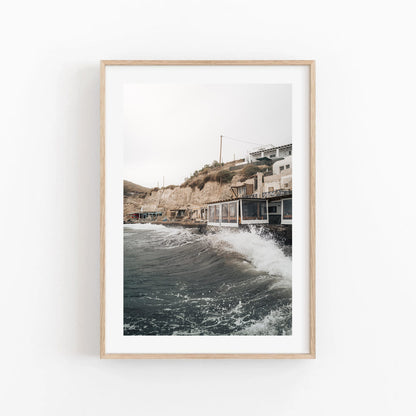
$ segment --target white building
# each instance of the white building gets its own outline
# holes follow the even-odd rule
[[[248,154],[247,161],[249,163],[253,163],[253,162],[265,160],[275,158],[278,153],[278,147],[277,147],[273,145],[268,145],[266,146],[262,146],[255,149]]]
[[[292,144],[287,144],[280,146],[268,145],[257,148],[250,152],[246,158],[248,163],[252,163],[260,161],[269,161],[278,158],[286,157],[287,156],[291,156],[292,152]]]
[[[275,182],[267,184],[269,185],[265,187],[265,192],[269,192],[278,189],[292,189],[292,156],[288,156],[276,161],[273,165],[273,175],[269,177],[264,177],[264,182]]]
[[[284,145],[278,147],[278,157],[280,158],[290,156],[292,155],[292,143]]]
[[[273,163],[273,174],[278,175],[282,175],[286,174],[287,175],[292,173],[292,156],[287,156]]]

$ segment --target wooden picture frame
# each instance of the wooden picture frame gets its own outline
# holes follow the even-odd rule
[[[101,120],[100,135],[100,175],[101,179],[100,190],[100,332],[100,358],[105,359],[312,359],[316,358],[315,322],[315,307],[316,303],[315,284],[315,137],[315,61],[311,60],[103,60],[101,64],[100,97],[100,116]],[[106,238],[106,163],[108,155],[106,151],[106,100],[106,72],[108,68],[128,66],[153,67],[165,66],[170,67],[197,67],[204,66],[208,67],[223,66],[290,67],[304,66],[309,72],[309,153],[309,273],[309,351],[302,353],[129,353],[121,353],[109,352],[106,348],[106,252],[108,245]]]

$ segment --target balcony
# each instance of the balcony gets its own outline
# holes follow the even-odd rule
[[[262,193],[262,197],[264,198],[268,198],[284,196],[288,196],[292,195],[292,190],[274,190],[276,191],[264,192]]]

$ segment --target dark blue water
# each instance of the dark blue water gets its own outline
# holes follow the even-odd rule
[[[257,231],[223,230],[214,233],[202,234],[193,229],[167,227],[160,225],[135,225],[124,225],[124,335],[291,335],[292,319],[291,258],[285,254],[273,239]]]

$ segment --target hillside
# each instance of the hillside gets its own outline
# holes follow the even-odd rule
[[[268,166],[256,166],[249,164],[235,165],[242,160],[237,161],[221,164],[214,162],[210,165],[206,165],[184,181],[180,186],[169,185],[163,188],[156,188],[150,189],[125,181],[124,200],[124,220],[127,220],[129,214],[141,211],[149,212],[156,211],[161,211],[166,214],[169,210],[175,210],[182,209],[193,210],[198,209],[203,206],[208,202],[223,199],[230,199],[233,195],[230,187],[254,176],[256,172],[266,170]]]
[[[124,190],[124,194],[125,196],[129,195],[140,194],[146,194],[150,192],[150,189],[126,180],[125,179],[123,184]]]

